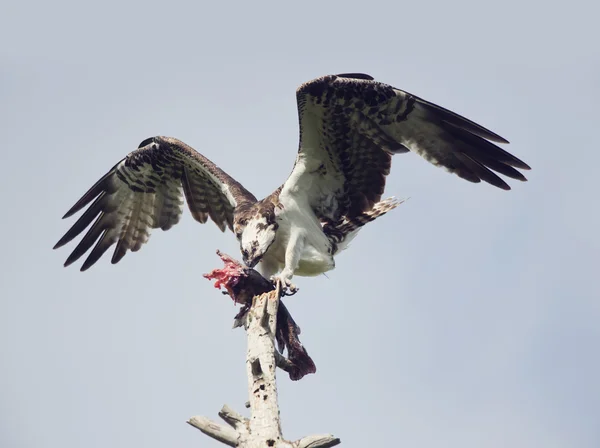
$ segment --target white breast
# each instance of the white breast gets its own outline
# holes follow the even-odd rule
[[[300,235],[302,243],[297,244],[296,250],[300,250],[298,266],[293,275],[308,276],[314,276],[328,271],[334,268],[334,262],[330,252],[330,242],[322,230],[321,223],[312,211],[303,192],[300,190],[290,194],[281,195],[280,198],[283,208],[277,215],[278,227],[276,240],[263,258],[266,268],[271,266],[279,271],[285,266],[286,253],[289,249],[290,240],[294,240],[293,235]]]

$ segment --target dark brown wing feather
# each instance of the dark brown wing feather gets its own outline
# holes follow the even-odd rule
[[[87,232],[65,262],[65,267],[77,260],[93,246],[92,250],[82,266],[82,271],[93,265],[112,245],[116,244],[111,263],[118,263],[129,250],[137,252],[149,238],[151,229],[158,228],[168,230],[180,220],[184,194],[193,218],[204,224],[209,216],[222,231],[233,225],[233,211],[238,204],[249,202],[256,202],[256,198],[238,183],[210,161],[181,141],[166,137],[156,137],[143,141],[138,148],[117,164],[84,194],[80,200],[65,214],[64,218],[68,218],[90,204],[85,212],[58,242],[54,248],[59,248],[74,239],[92,224]]]
[[[299,86],[297,97],[300,122],[300,146],[295,168],[283,189],[284,196],[298,185],[310,185],[308,192],[313,209],[319,218],[327,222],[353,218],[370,209],[379,201],[384,190],[386,177],[390,170],[391,156],[398,153],[415,152],[431,162],[471,182],[484,181],[502,189],[511,189],[496,173],[522,181],[527,180],[517,169],[530,170],[527,164],[497,146],[492,142],[509,143],[506,139],[470,120],[409,93],[375,81],[370,76],[361,74],[346,74],[319,78]],[[312,180],[305,182],[307,175]]]

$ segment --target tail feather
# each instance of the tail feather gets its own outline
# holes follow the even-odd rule
[[[332,242],[334,246],[334,254],[346,249],[362,227],[367,223],[372,221],[392,210],[405,201],[391,197],[376,203],[371,209],[351,218],[345,218],[336,223],[328,224],[324,227],[324,231]]]

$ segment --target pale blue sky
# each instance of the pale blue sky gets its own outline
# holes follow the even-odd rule
[[[332,432],[348,447],[378,446],[488,448],[597,448],[600,444],[600,288],[597,283],[600,250],[597,166],[600,162],[597,139],[600,93],[599,9],[592,0],[556,3],[537,1],[327,2],[76,2],[5,2],[0,8],[0,118],[3,140],[0,192],[3,205],[0,298],[0,447],[12,448],[177,447],[220,446],[184,423],[195,414],[214,417],[224,402],[242,411],[246,396],[243,332],[229,330],[236,308],[201,276],[220,264],[215,249],[238,255],[234,236],[194,222],[187,210],[180,224],[168,232],[156,231],[143,249],[113,267],[106,257],[85,274],[61,266],[73,245],[57,252],[50,249],[71,224],[59,218],[104,172],[147,137],[159,134],[178,137],[224,168],[260,197],[269,193],[283,181],[291,169],[298,145],[295,88],[303,82],[328,73],[364,72],[471,118],[512,141],[508,149],[533,167],[526,185],[513,181],[511,192],[470,184],[439,170],[412,154],[396,155],[386,194],[412,198],[390,214],[365,228],[328,278],[296,279],[301,292],[286,303],[303,329],[302,339],[319,368],[317,374],[295,383],[280,374],[280,397],[284,435],[292,439],[311,433]]]

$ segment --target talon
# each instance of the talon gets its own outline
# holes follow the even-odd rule
[[[288,296],[294,295],[300,289],[291,283],[291,279],[282,274],[270,277],[276,289],[281,285],[281,290],[283,295]]]
[[[290,283],[289,287],[289,291],[284,291],[284,295],[287,296],[292,296],[296,294],[299,290],[299,288],[294,285]]]

